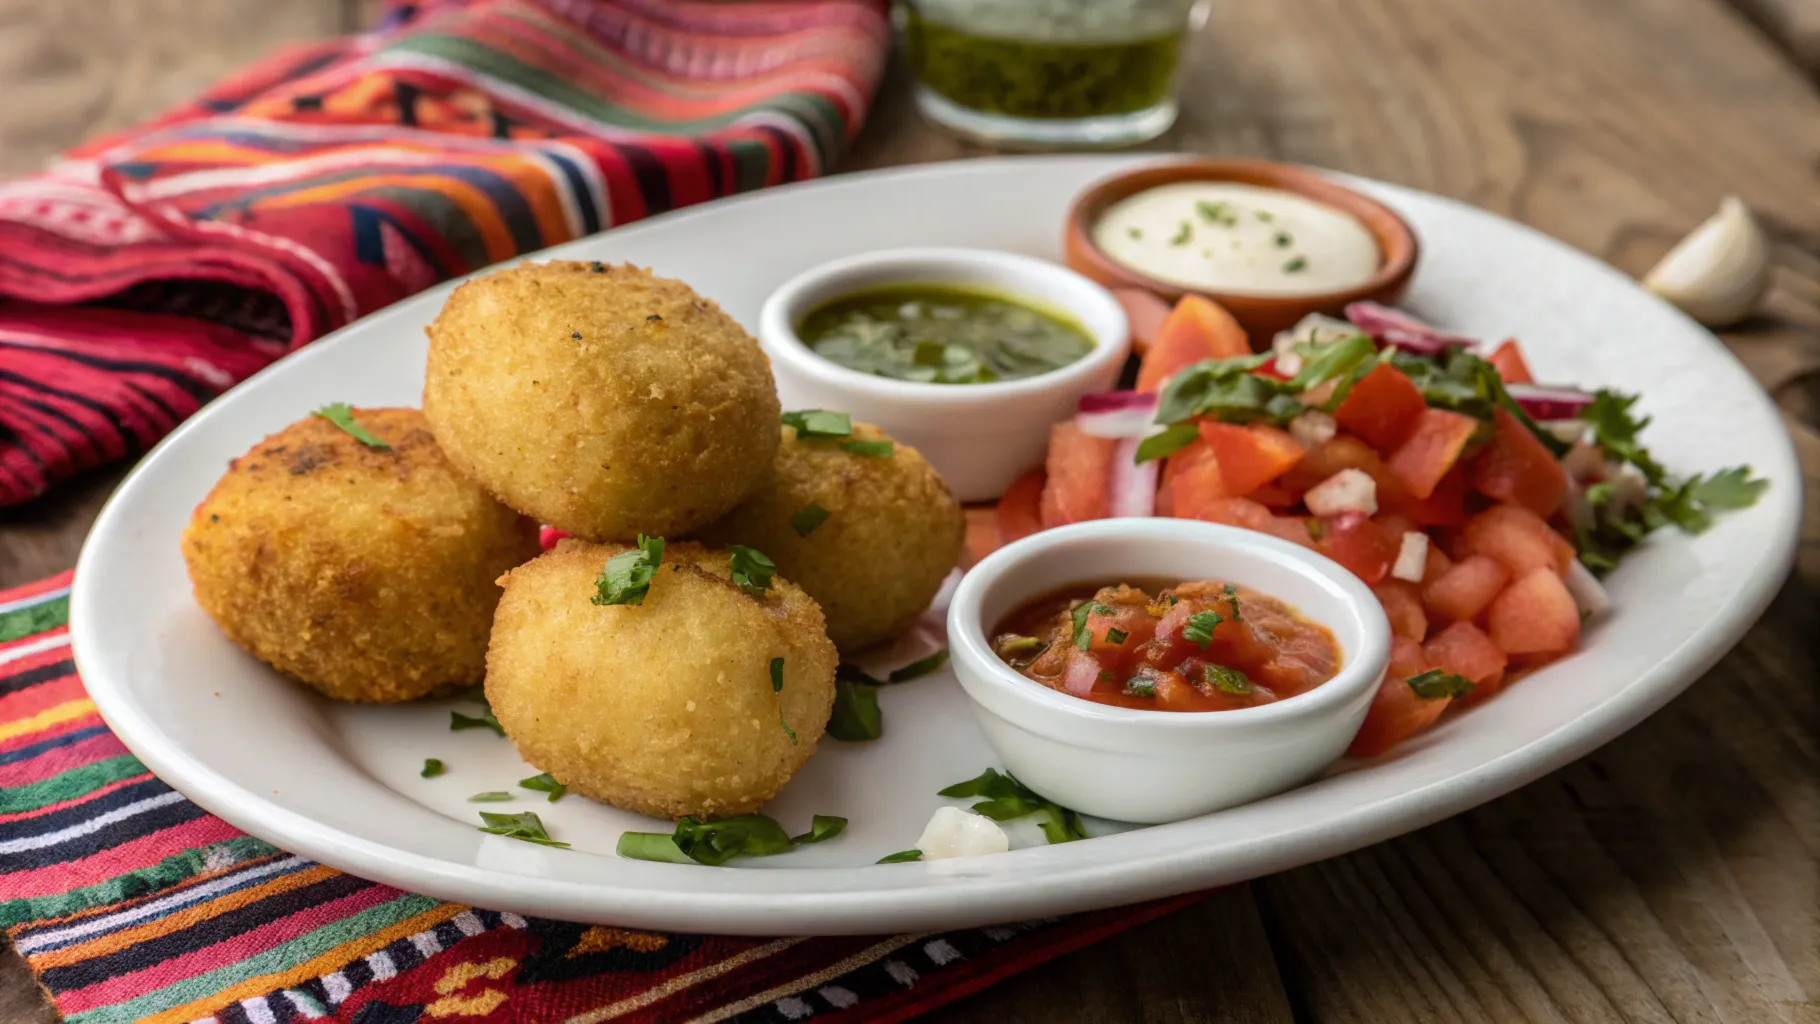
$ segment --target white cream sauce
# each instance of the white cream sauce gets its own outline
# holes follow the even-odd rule
[[[1372,278],[1383,260],[1374,236],[1357,218],[1323,203],[1283,190],[1229,182],[1191,181],[1162,185],[1133,194],[1107,207],[1093,227],[1093,241],[1110,259],[1140,273],[1189,289],[1263,296],[1302,296],[1354,287]]]

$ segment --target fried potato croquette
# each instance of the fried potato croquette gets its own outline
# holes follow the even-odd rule
[[[197,602],[235,643],[275,668],[336,700],[394,703],[481,681],[492,615],[501,593],[493,580],[538,552],[536,524],[505,507],[450,466],[419,411],[408,409],[353,410],[354,422],[390,447],[370,447],[326,419],[313,415],[267,438],[235,461],[195,511],[181,541]]]
[[[489,650],[486,694],[494,713],[523,758],[575,792],[622,808],[659,817],[730,815],[755,811],[781,788],[813,753],[832,709],[837,656],[815,604],[800,588],[775,576],[763,597],[750,596],[730,581],[729,554],[686,543],[669,544],[641,604],[596,605],[597,581],[609,557],[633,548],[565,540],[553,551],[506,574]],[[772,661],[780,660],[781,688],[774,688]]]
[[[747,545],[763,552],[775,562],[779,572],[810,593],[826,617],[828,635],[842,652],[851,652],[904,633],[931,602],[959,558],[964,535],[964,514],[943,480],[914,448],[895,442],[889,458],[869,457],[842,446],[847,441],[878,442],[890,439],[875,426],[855,422],[851,438],[800,438],[793,426],[782,426],[782,442],[770,477],[737,509],[699,533],[707,543]]]
[[[777,446],[778,399],[768,361],[753,338],[721,309],[682,283],[627,265],[559,261],[526,263],[467,282],[455,291],[429,330],[430,344],[424,399],[425,412],[451,460],[509,506],[577,536],[597,540],[629,540],[639,533],[676,537],[714,520],[747,496],[769,466]]]

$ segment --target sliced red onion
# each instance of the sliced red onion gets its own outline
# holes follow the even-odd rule
[[[1564,583],[1583,618],[1598,615],[1609,607],[1609,598],[1600,582],[1576,557],[1564,578]]]
[[[1348,320],[1383,345],[1392,345],[1417,354],[1430,355],[1438,354],[1451,346],[1461,346],[1470,350],[1478,348],[1479,343],[1473,338],[1444,331],[1415,319],[1400,311],[1372,302],[1354,302],[1346,306],[1344,311]]]
[[[1129,517],[1148,517],[1154,515],[1159,470],[1162,460],[1154,459],[1141,463],[1136,463],[1135,458],[1140,438],[1122,438],[1114,448],[1109,479],[1108,513],[1110,518]]]
[[[560,541],[571,536],[568,532],[543,524],[539,529],[539,540],[542,550],[547,551],[553,550]]]
[[[1559,386],[1511,383],[1506,385],[1506,389],[1521,408],[1534,419],[1540,421],[1570,420],[1594,401],[1595,396],[1583,390],[1569,386]]]
[[[1082,432],[1092,436],[1116,439],[1141,438],[1152,429],[1158,398],[1155,393],[1128,391],[1115,391],[1082,396],[1077,407],[1076,424]]]

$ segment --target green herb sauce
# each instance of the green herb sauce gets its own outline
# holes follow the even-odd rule
[[[981,383],[1030,377],[1074,363],[1092,350],[1094,342],[1081,326],[1062,316],[989,291],[944,286],[906,285],[861,291],[833,301],[811,312],[798,327],[798,335],[812,351],[831,362],[858,371],[901,380],[947,384]]]
[[[1181,25],[1157,35],[1113,41],[1026,39],[974,33],[939,23],[909,8],[904,17],[904,39],[909,62],[921,84],[952,102],[977,111],[1024,118],[1074,119],[1132,113],[1154,108],[1168,99],[1178,66],[1185,30]]]

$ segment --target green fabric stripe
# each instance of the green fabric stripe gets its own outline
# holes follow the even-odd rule
[[[507,54],[463,37],[429,34],[406,37],[388,47],[387,51],[415,52],[442,59],[523,88],[550,102],[600,122],[657,134],[695,136],[723,126],[755,109],[774,109],[789,115],[789,99],[800,94],[780,93],[753,107],[744,108],[713,118],[691,121],[654,119],[613,104],[571,84],[542,69],[524,63]]]
[[[22,924],[52,920],[85,910],[117,904],[148,895],[191,879],[209,870],[219,871],[224,867],[278,854],[280,850],[249,835],[189,850],[168,857],[156,864],[66,893],[16,899],[0,903],[0,929],[10,930]]]
[[[0,644],[60,627],[67,623],[69,597],[67,593],[56,598],[0,615]]]
[[[67,1018],[68,1024],[87,1024],[138,1019],[215,994],[252,977],[285,971],[332,950],[337,946],[435,908],[440,902],[426,896],[406,895],[314,930],[258,955],[173,984],[119,1004],[94,1008]]]
[[[0,814],[11,814],[34,810],[56,803],[84,795],[110,783],[145,773],[147,769],[131,754],[124,754],[71,769],[38,782],[12,788],[0,788]]]

